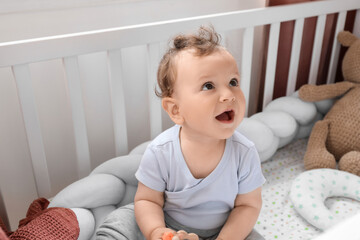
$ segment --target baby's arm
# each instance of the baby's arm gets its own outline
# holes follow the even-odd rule
[[[198,240],[198,236],[195,234],[186,232],[181,230],[177,232],[169,228],[166,228],[164,218],[163,208],[164,202],[164,196],[163,192],[156,191],[149,188],[140,182],[139,181],[137,190],[134,201],[135,207],[135,215],[137,223],[141,231],[147,240],[158,240],[167,239],[171,235],[172,239],[176,239],[181,240],[185,239],[194,240]]]
[[[164,216],[163,212],[164,198],[163,192],[156,191],[149,188],[140,182],[139,182],[137,191],[134,199],[136,220],[139,226],[139,227],[146,239],[150,240],[161,239],[164,232],[176,232],[172,230],[165,227]]]
[[[245,239],[252,230],[255,224],[260,212],[262,204],[261,191],[261,186],[253,191],[245,194],[238,194],[235,200],[235,205],[228,218],[217,239],[224,239],[222,240],[231,239]]]

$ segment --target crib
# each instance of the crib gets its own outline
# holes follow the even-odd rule
[[[109,159],[127,154],[138,145],[152,139],[172,124],[161,108],[160,100],[154,94],[157,66],[170,38],[178,33],[195,31],[199,26],[211,24],[222,36],[222,42],[233,54],[238,62],[241,75],[241,87],[247,100],[247,118],[266,107],[272,100],[282,96],[291,96],[303,83],[317,84],[321,70],[321,59],[325,57],[328,65],[321,83],[332,83],[339,80],[338,66],[342,53],[339,43],[335,39],[336,34],[345,29],[350,17],[354,23],[350,30],[360,37],[360,2],[356,0],[332,0],[220,13],[207,15],[58,35],[0,43],[0,72],[12,91],[2,94],[3,106],[12,106],[11,117],[2,116],[8,129],[1,134],[1,149],[17,153],[1,155],[0,213],[9,225],[25,214],[25,209],[34,198],[41,197],[51,198],[66,186],[88,175],[96,167]],[[274,184],[265,188],[269,198],[263,203],[269,207],[279,202],[288,209],[278,208],[275,213],[268,207],[258,223],[259,230],[269,239],[308,239],[322,233],[304,220],[298,220],[302,225],[288,227],[287,220],[295,214],[287,197],[279,197],[287,194],[287,189],[274,190],[280,179],[284,184],[304,170],[301,162],[306,146],[306,138],[288,144],[277,151],[273,158],[278,161],[269,160],[263,163],[265,172]],[[289,65],[282,77],[278,77],[279,58],[282,58],[280,35],[283,23],[293,23]],[[305,83],[298,80],[298,73],[303,71],[300,62],[305,43],[303,36],[313,35],[310,47],[310,59]],[[311,17],[315,27],[310,34],[306,26]],[[349,201],[347,209],[360,209],[359,204]],[[327,35],[330,40],[324,56],[324,40]],[[331,25],[332,33],[327,32],[329,17],[334,17]],[[18,135],[10,137],[9,133],[19,128]],[[279,217],[278,223],[265,219]],[[136,109],[129,107],[130,101],[137,105]],[[129,71],[130,63],[138,69]],[[97,71],[92,70],[95,62],[97,66]],[[286,82],[280,82],[278,78],[283,78]],[[41,90],[49,87],[52,91]],[[146,77],[137,73],[144,72]]]

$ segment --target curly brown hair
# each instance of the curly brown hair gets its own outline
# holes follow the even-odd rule
[[[193,49],[195,56],[205,56],[210,54],[219,49],[220,45],[221,37],[214,29],[212,26],[208,27],[201,26],[196,34],[191,34],[185,35],[181,34],[174,37],[172,41],[173,45],[174,46],[170,47],[164,55],[159,65],[157,75],[157,80],[160,91],[156,89],[155,90],[156,95],[161,98],[167,97],[171,97],[173,93],[174,89],[174,85],[176,76],[176,61],[174,60],[177,55],[184,50]]]

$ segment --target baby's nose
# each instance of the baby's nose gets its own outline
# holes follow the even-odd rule
[[[228,102],[235,101],[235,96],[231,90],[226,90],[222,91],[222,92],[220,96],[220,102]]]

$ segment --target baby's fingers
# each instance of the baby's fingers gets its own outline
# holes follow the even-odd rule
[[[186,231],[182,230],[181,230],[177,232],[176,236],[173,237],[172,240],[199,240],[198,236],[196,234],[192,233],[187,233]]]
[[[186,238],[186,239],[191,240],[199,240],[199,238],[196,234],[192,233],[189,233]]]

